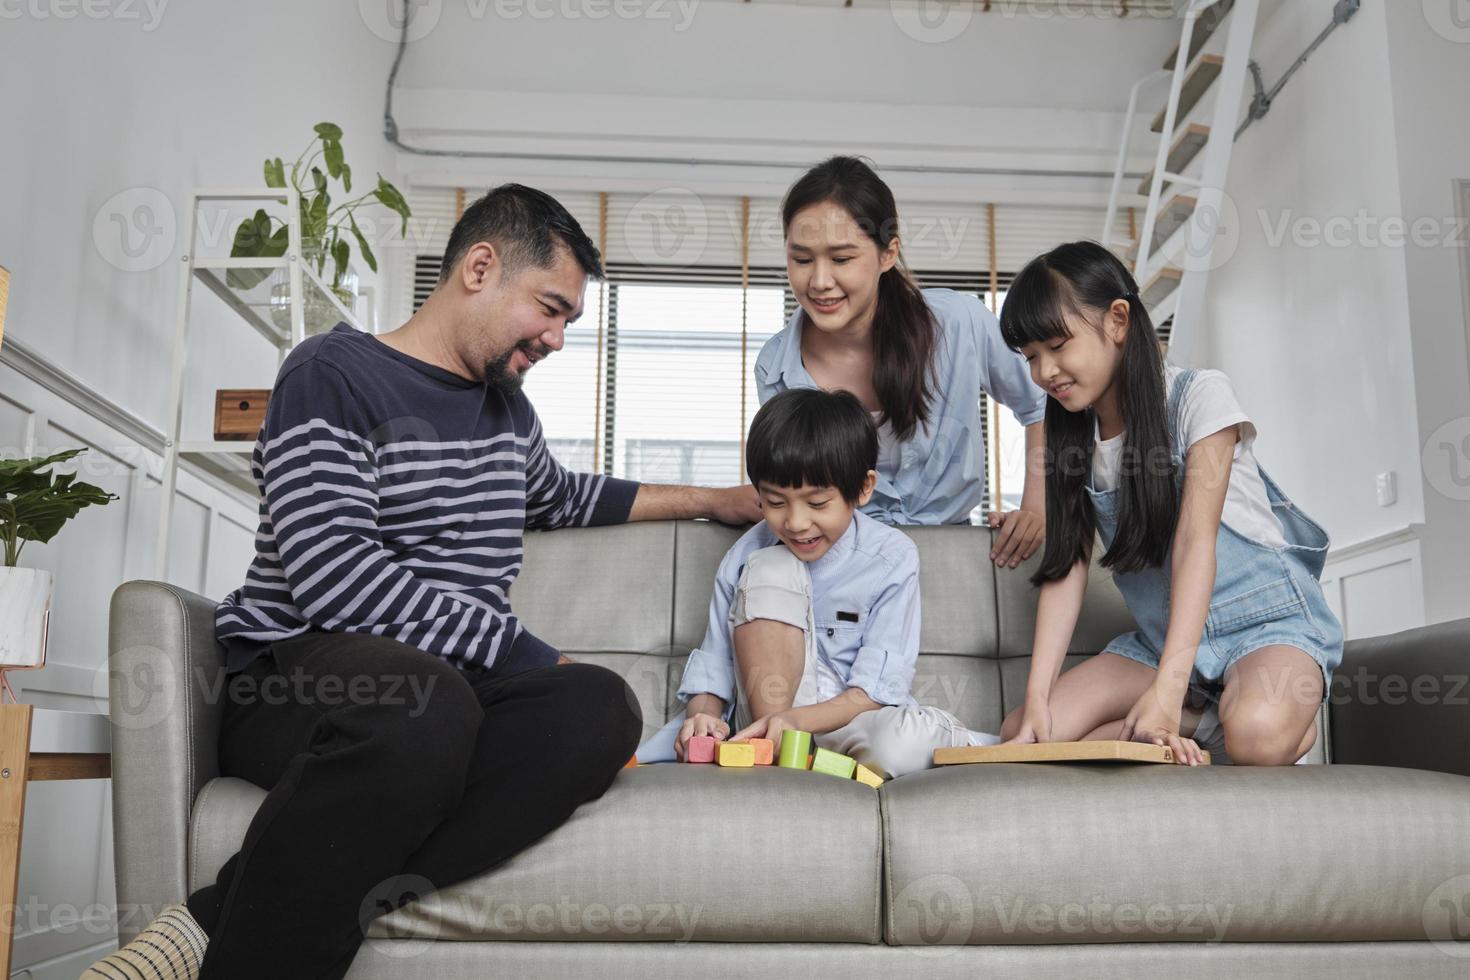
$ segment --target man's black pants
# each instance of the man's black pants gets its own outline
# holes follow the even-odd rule
[[[216,883],[189,897],[189,907],[211,938],[200,979],[285,977],[321,980],[344,977],[372,918],[425,893],[458,882],[498,865],[559,826],[579,805],[602,795],[636,748],[642,725],[636,697],[616,673],[588,664],[559,665],[499,678],[475,669],[461,671],[432,655],[390,639],[342,633],[314,633],[273,644],[227,685],[219,747],[221,775],[241,777],[269,791],[238,852],[222,869]]]

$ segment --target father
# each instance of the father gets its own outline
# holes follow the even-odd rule
[[[522,563],[522,530],[703,516],[738,525],[761,519],[750,488],[659,487],[567,471],[552,457],[520,382],[534,364],[563,346],[565,327],[581,314],[585,280],[603,275],[597,249],[558,201],[529,187],[505,184],[474,203],[452,230],[437,287],[406,325],[375,338],[342,325],[295,348],[279,372],[252,464],[262,495],[256,555],[244,582],[217,610],[217,634],[227,647],[231,681],[220,738],[220,769],[270,790],[239,851],[216,879],[115,956],[132,964],[162,948],[184,948],[168,976],[193,976],[192,961],[208,942],[200,976],[207,978],[340,978],[347,972],[372,915],[498,865],[560,825],[579,805],[602,794],[636,747],[641,725],[635,697],[616,673],[570,662],[516,621],[507,596]]]

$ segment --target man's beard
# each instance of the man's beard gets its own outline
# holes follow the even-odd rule
[[[523,352],[529,361],[533,358],[543,358],[551,353],[551,349],[528,340],[520,342],[503,354],[487,362],[484,373],[485,384],[504,395],[511,396],[521,391],[525,374],[516,372],[509,366],[517,351]]]

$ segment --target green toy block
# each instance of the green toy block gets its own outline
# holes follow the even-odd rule
[[[857,764],[854,758],[823,748],[817,747],[812,765],[812,771],[826,774],[843,779],[852,779]]]
[[[811,733],[789,729],[782,732],[778,761],[780,767],[804,770],[808,768],[807,761],[811,748],[812,737]]]

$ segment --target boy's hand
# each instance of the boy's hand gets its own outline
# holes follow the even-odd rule
[[[705,713],[697,713],[687,717],[676,739],[675,748],[676,756],[681,763],[685,759],[687,746],[689,739],[696,736],[712,736],[719,740],[727,739],[730,731],[729,725],[720,717]]]
[[[800,728],[794,719],[786,713],[776,713],[755,721],[732,737],[730,741],[741,741],[753,738],[766,738],[779,745],[783,731]]]
[[[997,566],[1014,568],[1031,556],[1044,540],[1045,521],[1043,515],[1033,511],[1023,509],[1004,512],[988,512],[987,523],[992,528],[1001,530],[995,539],[990,556]]]

